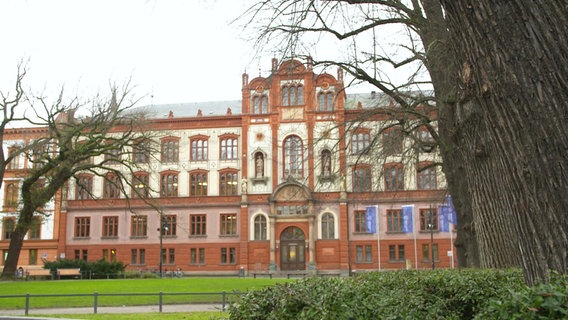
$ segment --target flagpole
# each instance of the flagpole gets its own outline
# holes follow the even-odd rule
[[[378,270],[381,271],[381,257],[380,238],[380,231],[379,226],[380,228],[379,217],[379,212],[378,205],[375,205],[376,209],[376,222],[377,238],[377,242],[378,250],[377,248],[378,260]]]

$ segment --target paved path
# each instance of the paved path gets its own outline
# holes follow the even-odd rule
[[[162,312],[168,313],[177,312],[217,311],[222,311],[222,304],[181,304],[179,305],[162,305]],[[112,307],[97,307],[97,314],[130,313],[155,313],[159,312],[159,305],[151,305],[149,306],[134,306]],[[29,310],[29,315],[52,314],[94,314],[94,307],[82,307],[80,308],[38,308]],[[0,310],[0,319],[26,319],[24,318],[17,318],[20,317],[25,317],[24,314],[25,310],[21,309],[17,309],[15,310]],[[37,320],[39,318],[32,318]]]

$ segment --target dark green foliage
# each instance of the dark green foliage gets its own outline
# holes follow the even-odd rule
[[[473,319],[488,303],[491,299],[508,295],[510,290],[520,291],[525,287],[522,273],[517,270],[500,271],[496,270],[437,270],[433,271],[408,271],[376,272],[358,275],[353,278],[312,278],[301,281],[269,287],[259,291],[250,292],[229,308],[231,319],[272,319],[276,320],[297,319],[345,320],[358,319],[364,320],[373,319]]]
[[[488,307],[477,315],[476,319],[521,319],[525,320],[550,319],[568,319],[568,283],[567,278],[554,278],[549,284],[539,284],[533,287],[517,291],[511,291],[508,295],[496,298],[489,303]]]
[[[80,268],[83,277],[89,277],[94,278],[101,277],[105,278],[108,277],[116,278],[124,272],[125,266],[122,262],[110,262],[103,259],[92,262],[82,260],[61,259],[54,261],[49,261],[44,264],[44,268],[51,270],[52,274],[56,274],[56,269],[73,268]]]

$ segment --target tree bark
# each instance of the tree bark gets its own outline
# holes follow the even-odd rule
[[[557,1],[534,1],[512,0],[505,1],[477,0],[464,1],[442,0],[447,16],[452,43],[461,68],[460,79],[462,89],[454,105],[456,112],[468,122],[462,152],[470,155],[469,161],[464,164],[472,199],[473,219],[480,248],[481,266],[486,267],[502,267],[519,262],[523,268],[528,285],[547,280],[549,269],[565,274],[568,263],[568,220],[565,212],[568,207],[568,109],[568,6]]]

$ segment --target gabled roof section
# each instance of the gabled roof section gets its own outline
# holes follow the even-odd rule
[[[225,101],[193,102],[187,103],[166,104],[152,105],[140,107],[140,111],[147,112],[146,116],[149,118],[158,119],[171,118],[194,117],[198,116],[201,110],[201,116],[219,116],[228,114],[229,108],[232,115],[241,114],[242,103],[241,100],[227,100]]]

